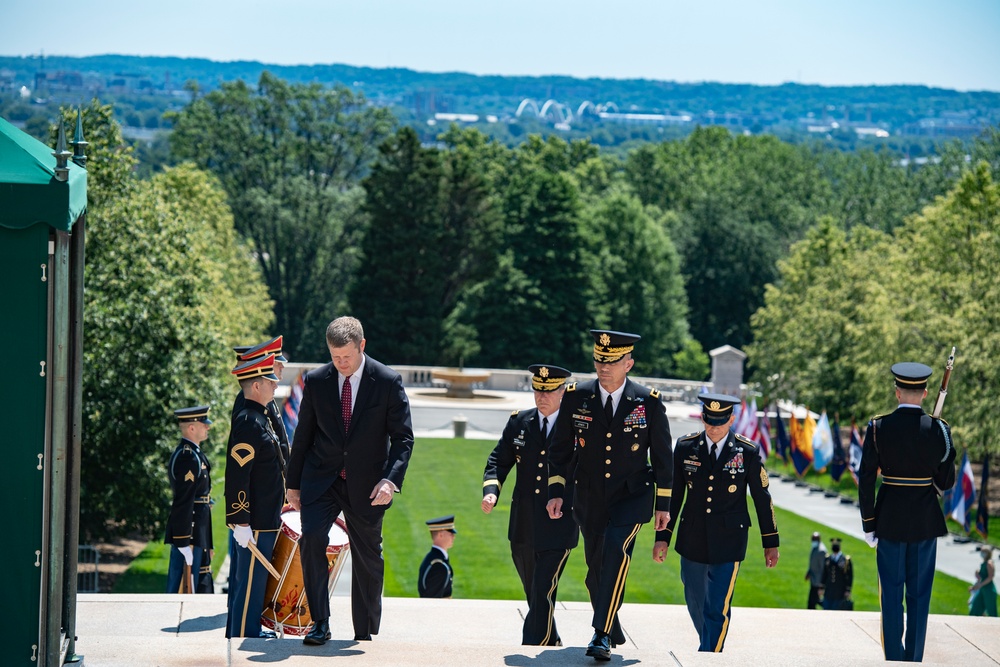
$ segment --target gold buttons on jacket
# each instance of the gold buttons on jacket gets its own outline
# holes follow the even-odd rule
[[[712,485],[711,487],[710,485],[707,490],[710,491],[714,490],[713,489]]]
[[[706,511],[706,513],[711,513],[711,508],[707,508]]]
[[[710,475],[709,478],[709,480],[714,480],[714,475]]]
[[[608,432],[606,435],[607,438],[611,438],[612,437],[612,433]]]
[[[610,465],[611,464],[611,460],[610,459],[606,459],[606,464]]]
[[[605,473],[605,477],[608,478],[612,477],[611,476],[611,473]]]
[[[606,448],[607,451],[611,451],[611,446],[610,445],[606,446]]]
[[[536,476],[536,479],[537,481],[541,481],[542,477],[540,476]]]

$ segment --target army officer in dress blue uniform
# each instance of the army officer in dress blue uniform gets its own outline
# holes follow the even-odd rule
[[[283,336],[279,335],[255,346],[235,346],[232,350],[236,353],[238,365],[259,359],[269,354],[274,354],[274,374],[281,382],[284,366],[289,361],[283,354]],[[276,402],[272,400],[266,407],[267,415],[280,442],[283,462],[287,463],[290,451],[290,445],[283,419]],[[230,419],[234,419],[244,407],[245,399],[242,388],[235,397]]]
[[[579,530],[571,512],[573,484],[568,481],[563,499],[563,516],[553,522],[545,509],[548,501],[548,456],[569,371],[557,366],[535,364],[529,367],[536,408],[513,412],[497,445],[490,455],[484,471],[482,509],[488,515],[497,502],[503,485],[512,469],[517,466],[517,478],[512,492],[508,533],[513,561],[523,586],[529,609],[522,629],[522,645],[560,646],[561,642],[554,620],[554,610],[559,580],[572,549],[578,544]]]
[[[167,593],[179,593],[185,565],[191,567],[193,574],[192,593],[215,593],[211,573],[211,554],[213,547],[211,513],[211,464],[208,458],[200,449],[200,445],[207,437],[212,422],[209,416],[210,406],[197,406],[173,411],[178,420],[182,436],[168,463],[168,476],[173,492],[173,501],[166,528],[165,543],[172,545],[167,579]]]
[[[421,563],[418,574],[418,593],[421,598],[451,598],[454,579],[454,572],[447,551],[453,546],[456,534],[454,514],[425,521],[431,533],[432,547]]]
[[[882,644],[886,660],[922,661],[936,557],[936,539],[948,532],[935,488],[945,491],[955,484],[955,453],[947,423],[926,414],[921,407],[932,368],[923,364],[906,362],[892,365],[898,408],[889,415],[874,417],[867,426],[859,472],[859,501],[866,541],[877,550],[877,563],[881,601]],[[880,468],[883,481],[876,498],[875,487]],[[903,608],[904,591],[907,603],[904,645]]]
[[[261,637],[260,623],[268,574],[264,566],[250,551],[247,544],[254,543],[265,559],[270,559],[281,523],[280,515],[285,493],[279,442],[266,413],[266,406],[273,398],[278,378],[273,374],[274,354],[239,365],[232,371],[239,381],[245,397],[244,407],[234,420],[226,460],[225,490],[227,523],[233,530],[233,538],[237,544],[231,569],[236,573],[231,579],[232,592],[228,612],[227,637]]]
[[[706,429],[680,438],[675,445],[673,488],[669,522],[665,530],[657,533],[653,551],[653,559],[662,563],[676,526],[677,537],[675,547],[681,558],[681,574],[688,610],[700,639],[699,651],[722,652],[731,615],[731,603],[740,563],[745,559],[751,522],[745,493],[749,490],[756,512],[761,534],[766,568],[775,567],[779,557],[779,538],[769,491],[769,479],[761,461],[759,447],[748,439],[731,431],[733,407],[740,399],[722,394],[704,394],[698,397],[703,402],[702,419]]]
[[[611,647],[626,641],[616,615],[622,603],[632,549],[640,528],[654,517],[657,531],[667,526],[673,475],[670,432],[665,409],[658,392],[632,382],[626,376],[634,363],[631,353],[639,335],[605,330],[591,330],[595,340],[593,354],[598,380],[568,386],[563,399],[550,452],[549,502],[547,508],[551,519],[560,519],[569,479],[575,477],[574,512],[583,534],[588,572],[586,582],[594,611],[592,623],[595,632],[586,654],[600,661],[610,660]]]

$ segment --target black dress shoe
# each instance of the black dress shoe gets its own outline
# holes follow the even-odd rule
[[[264,629],[262,628],[259,635],[260,638],[271,639],[276,639],[277,637],[276,633],[269,629]]]
[[[596,631],[586,651],[586,655],[594,658],[598,661],[610,661],[611,657],[611,652],[610,639],[609,635]]]
[[[372,641],[372,636],[373,635],[370,634],[366,635],[356,635],[354,638],[355,641]]]
[[[321,645],[325,644],[327,640],[331,639],[331,633],[329,627],[329,619],[315,622],[312,628],[303,640],[303,644],[310,645]]]

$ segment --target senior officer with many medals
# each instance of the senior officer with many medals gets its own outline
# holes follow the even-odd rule
[[[722,652],[731,615],[731,603],[740,563],[745,559],[751,522],[747,507],[746,494],[749,488],[760,527],[766,568],[777,565],[779,538],[768,488],[769,480],[761,461],[758,445],[732,431],[733,407],[740,399],[722,394],[704,394],[698,397],[703,402],[702,419],[706,429],[679,438],[675,446],[673,488],[670,511],[671,518],[665,530],[658,532],[653,550],[654,561],[663,562],[672,534],[678,523],[676,549],[681,557],[681,575],[688,610],[700,639],[699,651]]]
[[[227,523],[233,530],[233,537],[238,545],[233,554],[231,588],[226,637],[262,637],[260,623],[268,572],[251,546],[265,559],[270,560],[281,524],[280,514],[285,493],[279,441],[267,416],[266,406],[273,398],[278,381],[273,372],[274,354],[236,366],[232,372],[239,381],[245,397],[244,407],[234,419],[226,460],[225,490]]]
[[[200,445],[207,437],[212,422],[209,418],[209,405],[174,410],[183,437],[168,462],[168,476],[173,492],[173,501],[166,528],[165,543],[172,545],[167,579],[167,593],[189,592],[196,593],[215,593],[211,573],[212,534],[211,507],[211,464],[208,458],[200,449]],[[183,582],[185,565],[195,573]]]
[[[610,660],[612,646],[626,641],[616,615],[622,604],[629,562],[636,537],[643,524],[654,518],[657,531],[667,527],[673,475],[670,432],[665,409],[658,392],[637,384],[626,378],[634,363],[631,353],[639,335],[605,330],[590,330],[595,340],[593,354],[598,380],[568,386],[564,395],[550,452],[549,502],[547,508],[551,519],[560,519],[570,477],[575,477],[574,511],[583,535],[588,572],[586,582],[594,611],[592,622],[595,632],[586,653],[600,662]]]
[[[859,501],[866,541],[877,550],[883,651],[886,660],[922,662],[936,558],[936,538],[948,533],[936,490],[949,490],[955,483],[955,453],[948,424],[927,414],[920,408],[932,369],[924,364],[905,362],[891,366],[898,408],[890,414],[875,417],[869,422],[865,435],[859,472]],[[880,469],[883,481],[876,499],[875,486]],[[905,645],[903,619],[904,588],[906,601]]]
[[[568,481],[563,500],[563,516],[553,521],[548,517],[548,457],[569,371],[557,366],[535,364],[529,367],[536,408],[513,412],[497,445],[490,455],[484,471],[482,509],[489,515],[498,500],[502,487],[513,467],[517,467],[516,482],[512,493],[508,537],[513,561],[524,589],[529,609],[523,624],[522,645],[561,646],[561,641],[553,618],[558,584],[571,550],[578,544],[579,531],[571,512],[573,502],[572,483]]]

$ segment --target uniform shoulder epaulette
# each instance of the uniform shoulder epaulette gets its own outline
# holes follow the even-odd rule
[[[883,418],[887,415],[885,414],[875,414],[869,421],[870,423]]]
[[[745,444],[751,445],[755,447],[758,445],[742,434],[735,434],[735,438]]]
[[[653,398],[658,398],[660,397],[660,393],[658,389],[654,388],[650,388],[650,397]]]
[[[569,383],[566,387],[566,392],[570,392],[575,391],[577,386],[577,382],[571,382],[573,383]]]
[[[695,431],[697,432],[692,432],[679,437],[678,440],[695,439],[700,435],[701,431]]]
[[[950,426],[946,420],[942,417],[935,417],[933,418],[940,422],[941,422],[948,426]]]
[[[511,417],[517,416],[520,411],[521,410],[513,410],[511,414]]]

